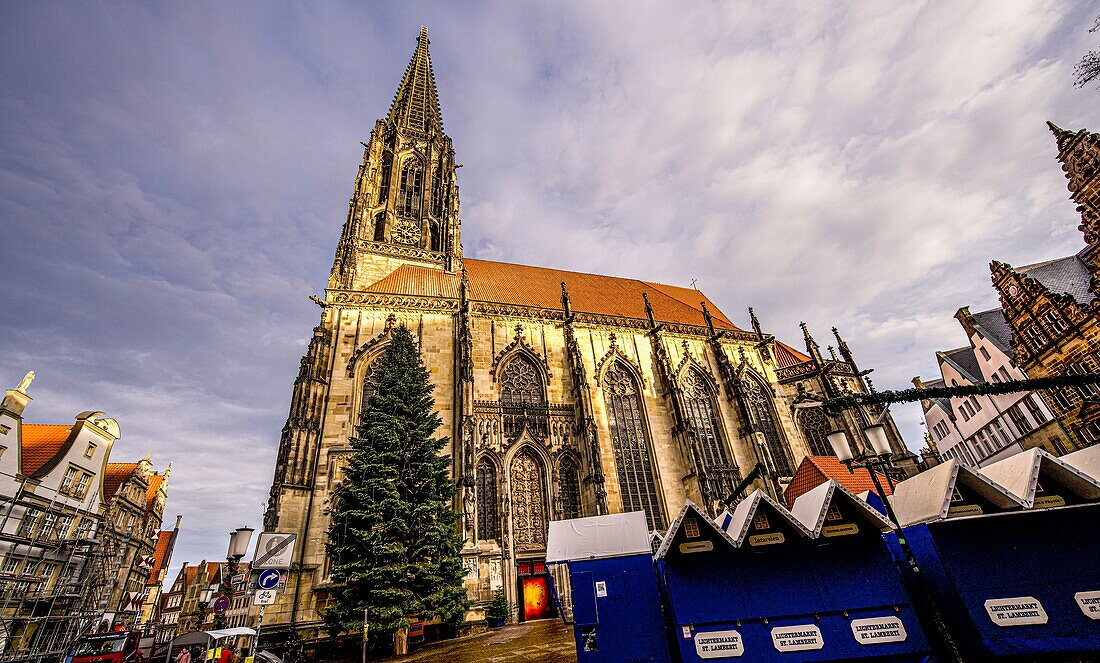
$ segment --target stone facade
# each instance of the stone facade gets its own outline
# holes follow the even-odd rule
[[[1067,177],[1070,197],[1077,205],[1086,246],[1075,255],[1016,268],[1001,262],[991,262],[992,279],[1011,329],[1015,362],[1031,378],[1081,373],[1100,373],[1100,204],[1100,135],[1083,130],[1071,132],[1049,124],[1057,142],[1058,158]],[[1061,452],[1067,453],[1100,442],[1100,385],[1085,385],[1080,387],[1046,390],[1042,392],[1048,406],[1061,422],[1068,440]]]
[[[306,635],[317,633],[331,581],[324,548],[330,494],[340,484],[363,401],[372,388],[371,370],[397,324],[413,331],[436,388],[435,397],[458,490],[455,507],[461,513],[468,590],[474,604],[466,619],[479,621],[491,591],[503,586],[518,619],[531,616],[531,597],[544,573],[545,536],[548,520],[644,509],[653,528],[662,530],[687,499],[717,513],[754,484],[779,495],[803,455],[828,452],[824,432],[842,426],[853,440],[866,444],[860,430],[881,413],[857,410],[833,421],[812,402],[869,388],[842,338],[826,358],[804,326],[805,354],[767,335],[750,309],[751,331],[737,327],[700,291],[650,282],[475,260],[462,255],[454,153],[442,123],[425,29],[387,117],[376,124],[366,147],[324,298],[314,298],[323,309],[294,384],[290,414],[283,430],[265,524],[266,530],[297,533],[298,543],[286,590],[266,613],[265,626],[294,624]],[[885,418],[900,464],[914,466],[888,414]]]

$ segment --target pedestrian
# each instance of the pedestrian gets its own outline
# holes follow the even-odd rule
[[[187,647],[183,647],[177,655],[176,659],[176,663],[191,663],[192,657],[190,652]]]

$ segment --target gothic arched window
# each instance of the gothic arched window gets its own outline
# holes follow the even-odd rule
[[[766,388],[756,376],[751,374],[741,381],[741,385],[746,404],[756,422],[757,431],[763,434],[777,473],[781,476],[793,476],[791,461],[777,427],[773,411]]]
[[[547,529],[545,499],[542,476],[541,465],[529,450],[524,449],[513,460],[511,465],[512,519],[516,547],[536,547],[545,546]]]
[[[385,242],[385,212],[380,212],[375,216],[374,237],[374,241],[379,242]]]
[[[403,166],[401,177],[398,204],[398,212],[401,216],[415,218],[419,216],[422,196],[422,171],[419,163],[412,161]]]
[[[497,481],[495,467],[490,460],[483,458],[478,464],[476,470],[477,524],[477,539],[482,540],[500,540]]]
[[[436,165],[433,175],[432,190],[432,214],[438,219],[442,218],[444,197],[443,192],[443,179],[442,175],[443,169],[443,163],[441,159]]]
[[[692,366],[685,373],[681,382],[682,391],[686,406],[687,419],[695,431],[705,467],[725,466],[729,464],[728,457],[718,430],[718,423],[714,407],[714,395],[708,379],[700,370]]]
[[[636,380],[630,370],[620,362],[616,362],[607,369],[603,379],[603,391],[608,413],[609,424],[622,500],[622,511],[627,512],[642,510],[646,513],[649,530],[664,530],[664,523],[658,497],[648,440],[642,416],[642,401]]]
[[[364,375],[362,389],[362,397],[360,409],[365,408],[370,397],[377,393],[380,376],[381,356],[368,364]]]
[[[527,406],[540,405],[545,402],[541,373],[532,360],[523,354],[517,354],[507,365],[501,373],[500,382],[501,403],[505,405],[518,406]]]
[[[384,205],[388,202],[390,186],[390,182],[392,175],[393,154],[387,151],[383,153],[381,165],[381,174],[379,186],[379,196],[378,203]]]
[[[561,504],[561,518],[566,519],[581,518],[580,475],[580,471],[576,460],[570,457],[566,457],[559,466],[559,474],[558,487]]]
[[[431,235],[430,240],[430,250],[438,252],[443,250],[443,240],[442,223],[433,220],[430,224],[430,231]]]
[[[831,429],[827,418],[822,407],[812,407],[801,410],[798,416],[799,424],[809,448],[811,454],[822,456],[835,455],[828,442],[827,436]]]

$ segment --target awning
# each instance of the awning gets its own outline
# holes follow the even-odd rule
[[[255,635],[255,630],[247,627],[233,627],[233,628],[204,631],[198,631],[181,635],[175,638],[171,642],[171,646],[174,647],[196,644],[206,644],[212,639],[216,640],[227,637],[242,635]]]
[[[640,554],[653,554],[644,511],[630,513],[612,514],[567,520],[553,521],[549,524],[546,559],[547,563],[600,559]]]

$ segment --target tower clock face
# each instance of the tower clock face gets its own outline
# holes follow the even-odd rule
[[[416,222],[405,219],[398,219],[395,223],[393,227],[392,233],[394,241],[402,244],[411,245],[418,245],[421,238],[421,232],[419,226]]]

